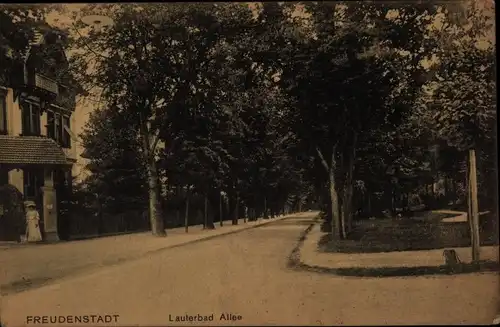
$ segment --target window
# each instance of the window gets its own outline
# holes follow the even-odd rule
[[[70,121],[69,117],[56,113],[52,111],[47,111],[47,136],[55,140],[59,144],[63,147],[67,148],[71,148],[71,140],[69,132],[70,125]]]
[[[32,135],[33,136],[39,136],[41,131],[40,124],[40,110],[38,106],[29,102],[24,102],[21,104],[22,114],[22,134],[26,136]]]
[[[25,169],[23,174],[24,180],[24,194],[26,198],[35,198],[39,196],[41,191],[41,189],[40,189],[43,185],[43,176],[41,172],[36,170],[29,170]]]
[[[7,134],[7,114],[6,99],[5,94],[1,93],[2,92],[0,89],[0,134]]]

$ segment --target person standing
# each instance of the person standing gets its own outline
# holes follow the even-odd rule
[[[36,204],[32,201],[25,201],[26,213],[26,240],[29,242],[38,242],[42,240],[41,232],[39,225],[40,217],[38,212],[36,209]]]

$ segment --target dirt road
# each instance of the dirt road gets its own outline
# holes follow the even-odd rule
[[[314,213],[301,215],[238,233],[163,251],[137,260],[102,269],[90,274],[63,280],[55,284],[3,297],[0,314],[2,322],[11,327],[44,323],[48,325],[121,325],[292,325],[373,324],[377,325],[414,324],[488,324],[495,318],[498,308],[499,280],[496,274],[367,279],[349,278],[289,270],[286,265],[287,259],[301,232],[312,222]]]

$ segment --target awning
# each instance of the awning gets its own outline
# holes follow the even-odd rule
[[[53,140],[47,137],[27,136],[12,136],[0,135],[0,165],[71,165],[72,163],[68,161],[65,154],[60,146]]]

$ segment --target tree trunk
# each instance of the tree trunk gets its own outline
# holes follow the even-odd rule
[[[101,202],[98,198],[97,202],[98,206],[97,218],[98,216],[98,235],[100,235],[104,233],[105,232],[103,215],[103,211]]]
[[[264,210],[263,217],[264,219],[268,219],[269,218],[268,216],[267,201],[267,197],[264,197]]]
[[[204,195],[204,219],[203,228],[206,229],[208,228],[208,197],[206,193]]]
[[[353,198],[354,194],[353,179],[354,170],[356,155],[357,133],[355,133],[353,137],[353,144],[351,150],[348,154],[347,167],[346,185],[344,193],[344,210],[346,217],[345,219],[346,225],[345,227],[346,233],[344,237],[348,236],[346,234],[351,232],[352,228],[353,212]]]
[[[148,174],[149,196],[149,208],[151,224],[152,233],[156,236],[166,236],[162,212],[160,204],[160,188],[158,182],[159,178],[155,162],[148,163]]]
[[[246,206],[244,206],[244,210],[243,217],[244,220],[243,221],[245,224],[247,221],[247,213],[248,211]]]
[[[339,199],[336,187],[335,174],[337,167],[336,156],[336,152],[337,146],[336,144],[332,146],[330,164],[326,160],[323,154],[319,148],[315,148],[319,157],[324,168],[328,175],[328,192],[329,198],[328,205],[330,208],[330,213],[331,217],[330,220],[331,234],[334,239],[340,239],[340,220],[339,203]]]
[[[457,199],[457,183],[454,178],[451,178],[450,185],[450,200],[453,201],[453,205],[454,205]]]
[[[231,198],[228,193],[227,201],[225,201],[225,207],[224,212],[228,214],[226,215],[231,218],[232,221],[232,215]]]
[[[214,200],[217,201],[217,200],[213,198],[209,198],[209,194],[207,192],[206,197],[206,216],[207,216],[205,220],[206,224],[206,228],[211,230],[215,229],[214,221],[215,211],[216,210],[210,210],[210,208],[214,208],[213,202]],[[212,194],[213,196],[213,193],[209,193]]]
[[[185,232],[188,233],[189,223],[189,208],[190,196],[189,185],[188,188],[186,195],[186,199],[185,216],[184,224],[185,228]]]
[[[372,215],[372,206],[371,195],[371,191],[370,193],[367,189],[367,215],[370,216]]]
[[[339,210],[338,195],[335,186],[335,181],[334,170],[331,168],[329,175],[329,191],[331,206],[331,231],[333,239],[340,239],[340,223]]]
[[[232,224],[233,225],[238,225],[239,211],[239,194],[240,193],[236,192],[235,206],[233,215]]]
[[[477,187],[477,176],[476,157],[475,150],[469,150],[469,172],[468,176],[469,186],[468,190],[469,196],[469,208],[468,210],[471,214],[469,220],[471,231],[472,257],[472,261],[475,263],[478,263],[480,259],[480,242],[479,221],[479,217]]]
[[[340,224],[339,229],[340,227],[340,235],[342,239],[346,239],[346,225],[345,204],[345,200],[346,190],[345,192],[347,170],[346,167],[346,159],[345,150],[340,153],[340,160],[339,167],[342,173],[341,178],[337,183],[336,188],[338,191],[337,198],[338,196],[338,201]]]
[[[343,211],[343,226],[342,230],[344,239],[346,238],[348,233],[352,230],[352,201],[353,193],[352,174],[346,182],[344,190]]]
[[[220,199],[219,203],[220,215],[220,226],[223,227],[223,201],[222,192],[219,192],[220,196],[219,199]]]
[[[396,192],[395,187],[396,186],[392,185],[391,192],[391,216],[394,217],[396,216]]]

